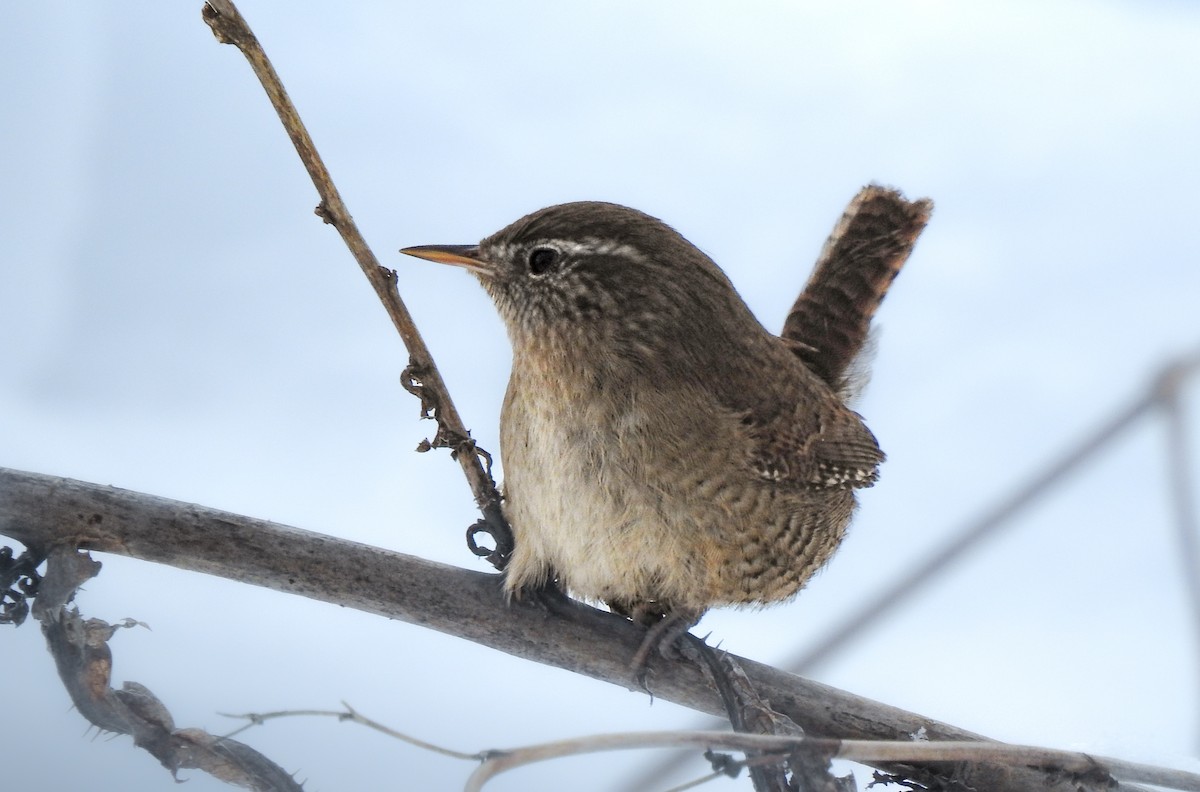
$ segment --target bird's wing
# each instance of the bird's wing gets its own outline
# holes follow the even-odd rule
[[[885,458],[874,437],[858,415],[834,399],[823,400],[810,397],[788,402],[773,414],[758,410],[745,413],[742,421],[749,428],[752,439],[750,463],[758,474],[765,478],[796,486],[840,489],[868,487],[876,482],[879,465]]]

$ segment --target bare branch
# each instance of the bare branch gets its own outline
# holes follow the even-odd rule
[[[1107,787],[1116,779],[1146,783],[1192,792],[1200,792],[1200,775],[1080,753],[1035,747],[975,741],[938,742],[843,740],[733,733],[716,731],[663,731],[596,735],[553,742],[506,751],[492,751],[484,764],[473,773],[465,788],[466,792],[480,792],[487,781],[501,773],[530,763],[595,752],[669,747],[716,748],[746,752],[774,753],[783,756],[798,751],[811,751],[865,764],[982,763],[1000,763],[1045,769],[1050,772],[1072,776],[1072,788],[1082,788],[1088,782]]]
[[[133,619],[115,626],[97,619],[84,619],[76,609],[66,607],[78,587],[99,572],[100,564],[68,546],[60,545],[50,554],[47,573],[32,612],[39,621],[61,678],[78,711],[95,726],[104,731],[130,735],[136,745],[152,754],[177,780],[180,769],[199,769],[229,784],[262,792],[300,792],[302,786],[284,769],[244,743],[212,735],[199,728],[177,728],[167,707],[144,685],[127,681],[119,691],[111,688],[112,655],[108,641],[118,628],[138,625]]]
[[[351,721],[416,747],[451,758],[472,761],[483,761],[486,757],[481,752],[469,753],[458,751],[428,742],[396,730],[363,715],[343,701],[344,710],[289,710],[260,713],[233,714],[221,713],[226,717],[246,720],[247,724],[224,736],[229,738],[250,728],[263,724],[268,720],[297,717],[333,717],[341,721]]]
[[[564,668],[635,691],[640,689],[628,665],[644,636],[643,629],[620,617],[571,601],[505,603],[498,575],[465,570],[382,549],[204,507],[94,484],[0,468],[0,532],[32,547],[77,547],[169,564],[362,610],[453,634],[526,659]],[[746,659],[735,658],[762,698],[813,736],[871,740],[908,740],[920,732],[933,741],[976,741],[985,739],[974,733],[807,680]],[[651,654],[646,685],[655,696],[710,714],[723,714],[723,704],[696,664]],[[930,766],[928,772],[995,792],[1078,789],[1058,775],[1028,768],[966,763],[950,768]]]
[[[367,244],[347,208],[295,107],[256,37],[234,4],[228,0],[211,0],[202,8],[202,16],[220,42],[235,45],[246,58],[261,83],[321,197],[315,213],[337,230],[380,299],[409,353],[410,361],[402,377],[405,387],[422,399],[422,416],[436,418],[439,428],[434,440],[423,448],[448,447],[464,471],[487,531],[495,538],[496,546],[487,556],[497,568],[503,568],[513,548],[512,534],[501,512],[499,495],[455,406],[431,354],[396,288],[395,272],[382,266]]]

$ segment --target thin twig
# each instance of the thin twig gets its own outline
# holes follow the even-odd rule
[[[422,391],[423,414],[429,408],[439,425],[439,436],[463,469],[477,505],[496,542],[496,548],[489,558],[497,568],[503,568],[512,549],[512,535],[500,512],[500,497],[454,404],[431,354],[396,288],[395,271],[382,267],[367,244],[342,199],[314,143],[274,68],[248,24],[230,0],[209,0],[202,9],[202,16],[220,42],[234,45],[245,56],[275,109],[320,197],[316,213],[337,230],[383,304],[410,356],[404,379],[415,380]]]
[[[650,732],[592,735],[519,748],[468,753],[438,746],[395,730],[362,715],[344,701],[342,710],[293,710],[224,716],[249,720],[248,724],[220,739],[226,739],[270,719],[307,716],[330,717],[363,725],[411,745],[456,759],[483,763],[468,782],[466,790],[478,790],[493,776],[527,764],[581,754],[640,748],[685,747],[723,748],[747,754],[746,765],[755,762],[777,762],[800,750],[857,762],[990,762],[1045,768],[1100,782],[1110,779],[1151,783],[1179,790],[1200,790],[1200,774],[1068,751],[976,741],[930,742],[925,741],[841,740],[796,736],[674,730]],[[727,773],[714,772],[667,792],[691,788]]]
[[[349,721],[372,729],[419,748],[451,758],[472,761],[483,761],[486,757],[481,753],[466,753],[434,744],[393,729],[363,715],[343,701],[344,710],[289,710],[260,713],[233,714],[219,713],[225,717],[248,720],[245,725],[225,735],[226,739],[256,726],[264,724],[267,720],[290,717],[334,717],[341,721]]]
[[[972,762],[1005,764],[1017,767],[1035,767],[1076,776],[1101,785],[1109,785],[1113,778],[1196,792],[1200,792],[1200,774],[1073,752],[1038,747],[967,741],[945,742],[849,740],[759,735],[713,731],[663,731],[597,735],[552,742],[511,750],[488,752],[486,761],[473,773],[465,787],[465,792],[480,792],[487,781],[501,773],[530,763],[589,753],[619,750],[677,747],[787,753],[803,750],[812,750],[846,760],[868,763],[943,763]]]

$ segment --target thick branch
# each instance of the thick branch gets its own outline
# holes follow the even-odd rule
[[[498,575],[460,569],[361,544],[186,503],[78,481],[0,468],[0,532],[40,551],[65,544],[172,565],[330,602],[436,629],[524,658],[552,665],[635,690],[628,664],[643,638],[643,631],[625,619],[574,602],[505,604]],[[737,660],[763,697],[814,737],[907,740],[921,729],[929,740],[979,740],[979,735],[746,660]],[[951,776],[977,789],[1001,792],[1079,789],[1078,781],[1038,770],[963,763],[948,771],[944,765],[928,768],[942,778]],[[694,664],[655,657],[649,659],[648,687],[657,696],[703,712],[721,715],[724,706]]]

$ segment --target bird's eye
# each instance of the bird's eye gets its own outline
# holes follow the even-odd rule
[[[541,247],[535,249],[530,252],[528,260],[528,264],[530,272],[535,275],[539,275],[543,274],[553,267],[557,261],[559,256],[558,251],[551,248]]]

